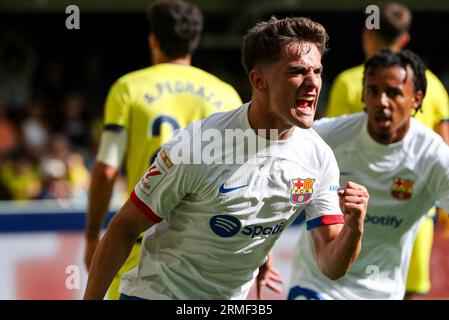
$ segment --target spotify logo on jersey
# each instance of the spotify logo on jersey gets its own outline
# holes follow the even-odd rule
[[[232,216],[226,215],[218,215],[210,218],[210,226],[213,232],[219,236],[224,238],[231,237],[238,233],[241,227],[241,222],[236,218]]]

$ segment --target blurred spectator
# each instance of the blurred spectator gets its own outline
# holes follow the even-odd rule
[[[27,152],[36,160],[44,155],[48,146],[50,132],[49,131],[49,125],[47,120],[44,115],[45,108],[44,103],[41,99],[32,99],[28,105],[26,116],[21,125],[22,134],[24,146]]]
[[[89,150],[88,156],[86,159],[88,166],[89,168],[95,159],[94,155],[96,155],[98,150],[101,138],[101,136],[103,129],[103,121],[102,117],[96,117],[91,120],[91,124],[89,129],[90,133],[90,137]]]
[[[0,99],[0,160],[0,164],[4,158],[17,147],[19,140],[19,134],[17,129],[14,123],[10,119],[7,114],[6,107]]]
[[[64,69],[64,65],[60,61],[56,60],[52,60],[46,64],[44,68],[41,82],[39,85],[39,92],[45,93],[45,97],[48,101],[47,109],[48,119],[50,123],[54,126],[59,122],[60,118],[60,109],[63,98],[63,95],[66,90],[65,85]]]
[[[87,110],[86,115],[90,121],[89,122],[89,134],[88,152],[84,154],[88,165],[90,166],[94,159],[94,156],[97,152],[103,127],[103,105],[109,88],[108,81],[105,79],[103,69],[103,63],[104,59],[100,50],[94,50],[86,55],[83,65],[84,69],[83,72],[81,90],[86,99]]]
[[[57,199],[70,199],[74,201],[78,204],[87,203],[87,193],[90,181],[90,173],[85,164],[85,160],[81,154],[73,151],[69,139],[61,135],[57,134],[51,137],[48,151],[46,155],[41,158],[40,167],[40,171],[43,180],[44,190],[38,199]]]
[[[107,93],[109,89],[108,82],[104,79],[103,66],[103,58],[99,50],[93,50],[92,52],[88,53],[84,60],[83,67],[84,69],[82,75],[82,91],[86,98],[88,102],[90,108],[89,109],[91,112],[91,116],[102,116],[97,113],[101,113],[103,109],[103,104],[105,100]]]
[[[70,199],[72,195],[72,189],[70,184],[67,178],[67,170],[64,162],[59,159],[54,158],[46,161],[41,164],[39,168],[39,172],[41,176],[42,182],[43,187],[41,193],[35,199]]]
[[[8,192],[12,200],[26,200],[35,198],[39,194],[41,187],[40,179],[37,171],[33,164],[22,150],[18,150],[13,153],[10,159],[3,164],[0,169],[0,177],[1,183]]]
[[[89,170],[85,167],[85,162],[81,154],[77,153],[73,153],[69,155],[67,160],[68,174],[68,179],[69,181],[76,191],[78,195],[82,194],[87,197],[87,191],[89,186],[90,180],[90,175]]]
[[[86,147],[88,144],[90,135],[89,131],[90,127],[89,120],[85,111],[85,100],[80,94],[74,93],[70,93],[65,97],[62,108],[63,115],[59,123],[57,130],[58,133],[68,138],[76,150],[85,152]]]
[[[57,134],[51,137],[48,151],[46,155],[41,159],[41,162],[45,162],[52,159],[56,159],[60,160],[65,164],[72,150],[70,142],[67,137]]]
[[[32,93],[32,84],[36,63],[36,57],[34,49],[26,39],[20,34],[13,32],[4,33],[0,42],[0,99],[4,101],[13,120],[18,120],[23,113]]]

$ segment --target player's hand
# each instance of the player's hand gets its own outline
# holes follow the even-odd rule
[[[86,249],[84,259],[85,265],[88,272],[96,249],[99,243],[99,238],[98,236],[96,237],[86,237]]]
[[[339,201],[340,207],[344,215],[345,224],[351,229],[355,231],[363,231],[364,220],[366,215],[368,205],[369,195],[367,190],[365,187],[354,182],[348,181],[346,187],[338,190]]]
[[[259,300],[263,299],[263,288],[267,287],[276,293],[281,294],[283,289],[275,283],[283,284],[284,282],[281,276],[277,270],[273,267],[272,263],[271,252],[268,256],[267,262],[259,268],[259,273],[256,280],[257,298]]]

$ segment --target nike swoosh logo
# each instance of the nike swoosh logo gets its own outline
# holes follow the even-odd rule
[[[243,188],[248,186],[249,185],[237,186],[239,187],[225,188],[224,185],[224,184],[220,186],[219,191],[221,193],[226,193],[239,189]]]

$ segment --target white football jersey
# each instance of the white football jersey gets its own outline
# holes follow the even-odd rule
[[[366,186],[370,195],[360,255],[346,275],[336,281],[329,280],[319,272],[311,249],[312,240],[306,232],[302,232],[295,252],[292,273],[290,298],[359,299],[403,299],[409,262],[416,234],[420,223],[430,208],[439,200],[445,209],[449,210],[449,148],[438,135],[412,118],[410,128],[402,141],[388,145],[379,144],[370,137],[367,131],[367,116],[364,112],[346,116],[315,121],[314,128],[333,150],[341,171],[340,184],[344,187],[347,181],[352,181]]]
[[[306,209],[309,228],[343,222],[335,189],[338,185],[339,170],[334,156],[331,150],[313,129],[306,130],[297,128],[289,139],[281,141],[269,141],[260,137],[251,129],[248,119],[249,103],[234,111],[215,114],[188,127],[163,146],[156,159],[134,189],[131,198],[138,208],[152,220],[165,222],[150,236],[148,231],[143,240],[140,262],[137,268],[124,275],[121,284],[121,293],[148,299],[245,299],[260,267],[266,261],[266,257],[276,240],[302,210]],[[223,144],[221,139],[229,129],[242,129],[247,133],[246,139],[237,139],[233,146]],[[219,161],[225,156],[234,156],[247,149],[245,161]],[[192,159],[192,164],[177,164],[175,159]],[[249,151],[249,141],[255,142],[259,147]]]

